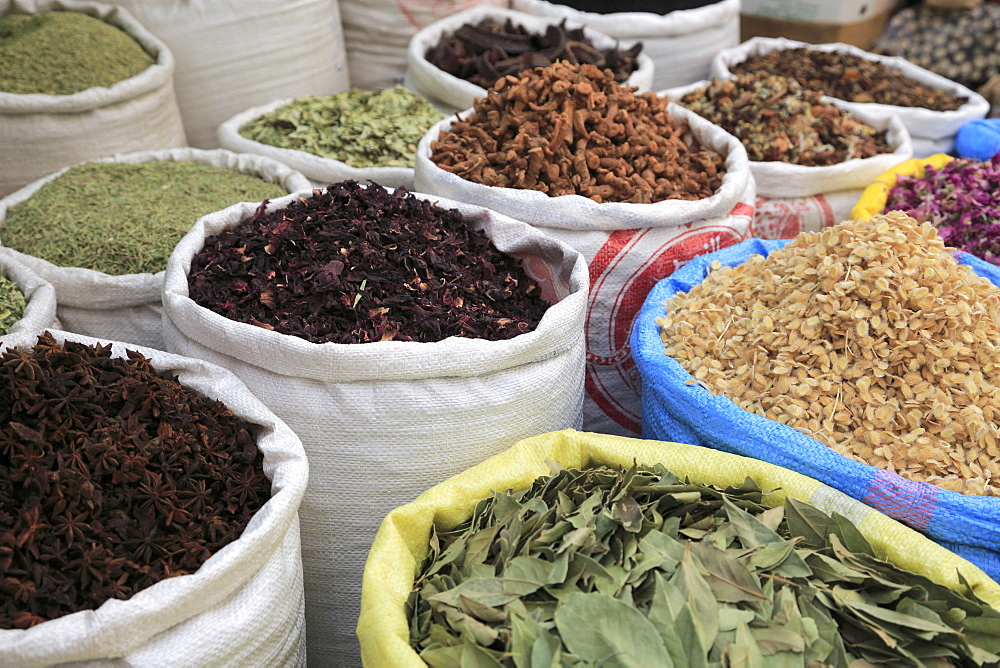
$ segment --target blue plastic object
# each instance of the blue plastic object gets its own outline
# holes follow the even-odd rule
[[[955,151],[960,157],[976,159],[982,161],[990,160],[996,153],[1000,152],[1000,118],[973,120],[963,124],[956,136]]]
[[[703,280],[714,260],[732,267],[741,264],[753,254],[765,255],[787,244],[790,240],[763,240],[755,238],[707,255],[697,257],[669,277],[658,282],[646,298],[631,335],[631,350],[642,380],[643,437],[701,445],[762,460],[800,472],[833,487],[922,532],[980,567],[992,578],[1000,580],[1000,497],[965,495],[922,482],[909,481],[893,473],[848,458],[795,429],[746,411],[726,397],[712,394],[698,384],[684,384],[694,379],[676,360],[665,354],[656,319],[665,313],[663,304],[677,293],[688,291]],[[1000,287],[1000,268],[963,252],[956,256],[960,263],[970,265],[974,271]]]

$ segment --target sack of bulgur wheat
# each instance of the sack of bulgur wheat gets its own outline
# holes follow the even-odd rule
[[[956,374],[970,371],[966,354],[995,355],[999,349],[980,330],[959,331],[965,305],[989,298],[986,309],[1000,305],[1000,269],[965,253],[948,254],[930,226],[916,227],[905,215],[895,212],[871,222],[850,224],[879,242],[867,245],[844,223],[816,234],[802,234],[794,240],[752,240],[697,258],[652,288],[632,333],[633,355],[643,380],[643,436],[698,444],[760,459],[811,476],[920,531],[969,560],[995,578],[1000,575],[1000,502],[990,471],[996,469],[997,424],[945,404],[966,400],[941,388],[960,380],[943,372],[948,363]],[[667,320],[665,304],[681,293],[689,295],[711,275],[712,284],[749,275],[771,277],[760,286],[786,286],[768,295],[742,295],[746,321],[726,310],[728,292],[720,287],[707,293],[715,308],[725,345],[701,340],[697,320],[691,329]],[[706,353],[705,368],[663,353],[674,332],[687,336]],[[929,345],[927,365],[922,352],[907,359],[920,372],[934,375],[934,382],[889,365],[900,363],[887,352],[891,334],[900,347]],[[729,361],[715,361],[709,349],[740,356],[745,342],[762,347],[734,368],[734,376],[717,382],[713,368],[728,369]],[[900,290],[910,298],[939,308],[926,316],[910,311],[912,323],[900,321]],[[962,448],[953,432],[985,438],[982,448]],[[837,273],[849,266],[873,282],[853,285]],[[912,257],[897,265],[886,249],[903,242]],[[926,337],[942,338],[942,331],[958,338],[939,351]],[[816,292],[804,300],[797,292],[815,287],[819,270],[828,272]],[[932,285],[899,287],[904,272]],[[889,311],[879,313],[879,297],[870,297],[875,281]],[[859,242],[852,257],[836,239]],[[942,418],[936,423],[921,421],[920,409]],[[855,305],[842,312],[830,303],[843,299]],[[969,337],[978,338],[976,351],[964,346]],[[773,389],[776,399],[764,397],[759,388]],[[982,395],[996,402],[997,388]],[[766,417],[742,406],[769,411]],[[844,423],[855,429],[848,435]]]
[[[827,514],[836,513],[852,522],[872,547],[877,558],[957,591],[967,591],[961,583],[963,577],[978,598],[1000,609],[1000,587],[975,566],[887,516],[811,478],[767,463],[695,446],[564,430],[525,439],[507,450],[427,490],[415,500],[390,512],[383,521],[366,562],[358,633],[366,666],[425,666],[411,645],[411,632],[428,620],[410,614],[407,604],[420,569],[428,555],[431,532],[444,544],[445,534],[475,515],[483,517],[476,504],[494,493],[509,492],[512,511],[522,504],[535,504],[531,516],[546,522],[556,510],[538,500],[530,501],[516,494],[531,487],[538,476],[550,475],[552,462],[568,469],[621,468],[659,464],[679,478],[687,478],[693,484],[735,489],[750,480],[767,492],[760,505],[775,508],[790,500],[804,502]],[[514,604],[541,607],[553,596],[592,586],[602,592],[603,581],[618,577],[621,567],[613,553],[587,570],[584,584],[533,590],[534,583],[566,576],[555,567],[545,568],[554,557],[534,550],[530,556],[517,556],[510,566],[527,564],[521,586],[505,580],[503,593],[492,589],[486,606],[475,605],[484,591],[466,590],[479,614],[494,612],[525,589],[533,592]],[[512,648],[515,654],[559,646],[550,609],[533,614],[524,624],[512,613]],[[590,563],[597,539],[582,528],[579,549],[566,549],[575,564]],[[781,644],[765,651],[769,660],[801,657],[804,649]],[[646,553],[644,573],[673,562],[664,552]],[[599,517],[616,536],[628,533],[617,522],[601,509]],[[678,602],[672,613],[681,629],[682,608],[708,589],[692,590],[687,603]],[[676,665],[690,665],[675,658],[701,648],[696,641],[681,651],[675,646],[668,649]],[[707,627],[717,614],[713,595],[707,594],[711,610],[696,613]],[[470,624],[488,633],[504,623],[491,617],[481,624],[476,619]],[[634,599],[628,593],[635,581],[630,577],[617,596],[624,606]],[[465,568],[480,568],[470,550],[455,562]],[[476,643],[457,641],[439,651],[471,649]],[[632,590],[635,600],[649,602],[649,586]],[[505,665],[539,665],[523,660],[522,656],[505,657]],[[535,530],[556,533],[550,540],[557,544],[563,531],[543,525]],[[656,533],[655,522],[642,522],[643,537]],[[623,507],[640,508],[631,495],[621,499]],[[792,633],[799,626],[797,622],[787,622],[780,631]],[[630,632],[611,633],[612,640],[629,638]],[[495,526],[483,528],[477,539],[487,538]],[[591,620],[586,629],[597,635],[597,623]],[[665,584],[656,583],[657,592],[670,590]],[[641,648],[625,645],[621,649],[627,653]],[[611,500],[591,498],[598,506]],[[449,566],[443,566],[434,577],[440,577]],[[660,663],[632,663],[626,665],[664,665]],[[569,524],[560,513],[557,522]],[[696,549],[697,540],[684,543]],[[654,631],[651,645],[660,639]],[[637,614],[639,626],[647,622]],[[582,509],[570,521],[585,513]]]

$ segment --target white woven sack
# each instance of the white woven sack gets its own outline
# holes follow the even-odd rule
[[[430,160],[430,144],[454,121],[451,117],[435,125],[419,143],[415,175],[417,190],[483,206],[521,220],[580,251],[588,261],[591,281],[587,320],[586,402],[584,409],[585,430],[620,435],[635,435],[641,432],[640,379],[630,356],[629,339],[632,323],[652,285],[695,256],[744,240],[750,235],[756,192],[745,149],[737,139],[704,119],[673,103],[668,106],[669,115],[686,123],[703,146],[725,157],[726,172],[719,190],[710,197],[697,201],[668,200],[650,204],[600,203],[576,194],[553,197],[538,191],[490,186],[474,183],[441,169]]]
[[[387,188],[401,187],[413,189],[413,168],[395,167],[356,168],[338,160],[322,157],[306,151],[272,146],[242,136],[239,131],[243,126],[265,114],[280,108],[292,102],[294,98],[286,98],[243,111],[221,124],[218,129],[218,138],[221,146],[232,151],[260,155],[283,163],[300,172],[310,180],[314,186],[324,188],[330,184],[350,179],[362,183],[373,181]]]
[[[95,87],[70,95],[18,94],[0,92],[0,198],[45,175],[69,165],[118,153],[184,147],[186,139],[175,95],[173,82],[174,58],[164,44],[123,9],[98,2],[71,0],[0,0],[0,16],[10,13],[36,13],[59,10],[80,12],[103,20],[122,29],[137,41],[156,59],[155,63],[140,74],[106,87]]]
[[[862,159],[851,159],[839,164],[827,166],[807,166],[774,161],[749,161],[750,169],[756,182],[758,196],[774,198],[794,198],[850,190],[859,192],[890,168],[912,157],[913,147],[910,135],[900,119],[893,115],[870,114],[864,109],[846,109],[842,101],[829,99],[836,106],[845,109],[869,125],[879,130],[887,130],[886,139],[893,152]],[[662,91],[658,93],[676,102],[688,93],[707,86],[710,82],[706,80],[682,87]]]
[[[10,249],[0,247],[0,275],[5,276],[16,284],[24,296],[26,303],[21,319],[14,323],[6,334],[0,335],[0,350],[6,347],[15,347],[34,344],[38,335],[47,328],[52,326],[56,316],[56,301],[54,288],[24,264],[18,261]]]
[[[346,55],[336,0],[106,0],[126,8],[170,47],[177,61],[174,77],[180,111],[191,147],[218,148],[217,126],[239,111],[279,98],[337,93],[349,87]]]
[[[161,331],[161,296],[164,272],[120,275],[116,276],[80,267],[61,267],[39,258],[8,249],[14,256],[54,286],[58,305],[58,317],[63,329],[80,334],[128,342],[160,349],[164,347]],[[235,153],[220,149],[208,151],[190,147],[168,150],[132,153],[99,160],[94,162],[125,162],[134,163],[158,160],[190,161],[254,175],[281,186],[289,193],[311,187],[309,181],[300,173],[279,162],[261,156]],[[3,237],[3,223],[10,208],[28,199],[39,189],[65,172],[68,167],[32,183],[0,200],[0,241]]]
[[[486,5],[507,7],[509,0],[436,0],[429,2],[422,0],[333,0],[339,7],[347,53],[351,85],[364,90],[383,88],[402,83],[406,66],[406,53],[409,41],[416,32],[435,21],[473,6]]]
[[[756,204],[754,220],[754,236],[763,239],[789,239],[806,232],[816,232],[851,218],[851,210],[857,202],[863,190],[848,190],[796,198],[767,198],[759,197]]]
[[[643,51],[652,58],[654,65],[654,77],[650,89],[657,90],[679,86],[706,78],[709,74],[711,60],[719,50],[735,46],[740,43],[740,0],[726,0],[694,9],[674,11],[664,15],[647,12],[624,12],[601,14],[580,11],[548,0],[512,0],[511,8],[544,17],[566,18],[623,41],[643,41]]]
[[[812,44],[781,38],[755,37],[735,47],[720,51],[712,61],[711,77],[726,78],[731,77],[730,67],[745,60],[748,56],[765,54],[772,51],[805,47],[815,50],[844,53],[883,63],[888,67],[897,70],[927,86],[942,90],[951,95],[969,98],[959,109],[952,111],[935,111],[925,108],[836,100],[838,106],[860,116],[864,114],[873,118],[899,117],[911,136],[913,143],[913,157],[922,158],[937,153],[950,153],[954,147],[955,136],[962,125],[971,120],[985,118],[990,110],[990,103],[976,92],[956,82],[921,67],[903,58],[878,55],[845,43]]]
[[[475,98],[487,96],[487,89],[445,72],[426,59],[426,52],[440,42],[442,37],[453,33],[465,24],[476,24],[485,18],[503,22],[508,19],[534,33],[543,34],[548,26],[559,24],[560,19],[541,18],[527,13],[495,7],[485,6],[471,8],[435,22],[416,33],[410,41],[407,53],[406,85],[433,102],[446,114],[471,107]],[[649,90],[653,83],[654,67],[652,59],[643,50],[637,59],[637,67],[623,84],[636,87],[641,91]],[[621,44],[617,40],[590,27],[584,27],[584,33],[598,49],[608,49],[617,46],[628,49],[633,43]],[[568,20],[565,25],[570,30],[586,25],[581,20]]]
[[[485,230],[500,250],[526,259],[526,269],[542,284],[551,304],[535,330],[502,342],[452,337],[436,343],[390,341],[359,344],[315,343],[224,318],[189,299],[187,277],[193,256],[203,248],[205,236],[233,227],[254,212],[252,205],[240,204],[202,218],[176,248],[169,261],[164,289],[164,335],[169,350],[219,363],[233,371],[301,437],[310,461],[311,481],[301,509],[309,658],[316,666],[358,665],[360,650],[355,636],[363,565],[381,518],[391,509],[433,485],[502,450],[524,437],[580,423],[583,389],[584,342],[583,323],[588,284],[586,266],[578,253],[517,221],[482,208],[418,194],[445,208],[459,208],[467,222]],[[272,201],[270,209],[283,207],[300,194]]]
[[[241,537],[215,553],[194,573],[160,581],[125,600],[109,600],[95,610],[79,611],[24,630],[0,630],[0,665],[29,668],[84,661],[86,665],[150,667],[229,666],[305,666],[304,607],[298,519],[297,512],[307,486],[308,466],[303,446],[296,434],[250,393],[234,375],[215,365],[156,350],[115,342],[112,355],[123,358],[126,349],[140,351],[157,369],[175,372],[181,383],[227,405],[238,416],[257,426],[257,445],[263,455],[264,472],[272,482],[272,497],[251,520]],[[89,344],[108,342],[54,330],[54,338]]]

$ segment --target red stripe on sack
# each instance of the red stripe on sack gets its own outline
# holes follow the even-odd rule
[[[878,468],[870,483],[863,500],[866,504],[915,529],[924,530],[929,526],[935,514],[940,489],[928,483],[907,480],[894,473]]]
[[[732,216],[741,216],[748,217],[752,220],[755,214],[755,207],[743,202],[738,202],[732,209],[729,214]]]

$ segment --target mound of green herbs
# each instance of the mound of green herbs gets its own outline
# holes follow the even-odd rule
[[[26,306],[26,300],[18,285],[12,280],[0,273],[0,336],[7,334],[15,323],[21,319]]]
[[[871,546],[847,519],[790,499],[784,507],[765,508],[760,488],[748,478],[741,487],[722,489],[683,481],[663,468],[560,470],[554,464],[552,475],[538,478],[531,488],[517,493],[497,493],[477,505],[471,519],[452,531],[431,534],[429,554],[408,602],[412,646],[430,666],[633,666],[637,667],[942,665],[981,666],[1000,662],[1000,613],[977,598],[968,586],[964,595],[875,558]]]
[[[74,167],[39,189],[28,199],[12,207],[0,227],[0,242],[23,253],[44,259],[59,266],[86,268],[112,275],[157,272],[163,270],[175,245],[200,217],[239,202],[254,202],[286,195],[287,190],[258,177],[208,165],[184,161],[151,161],[139,163],[91,163]]]
[[[36,14],[10,13],[0,17],[0,91],[18,94],[70,95],[93,87],[106,87],[139,74],[155,63],[154,58],[133,38],[120,28],[83,13],[70,11],[50,11]]]
[[[337,160],[355,168],[388,167],[414,167],[417,144],[429,128],[444,117],[428,101],[403,87],[398,85],[390,88],[371,91],[352,90],[324,97],[305,96],[249,122],[240,129],[240,134],[251,140],[281,148],[300,150],[325,158]]]

